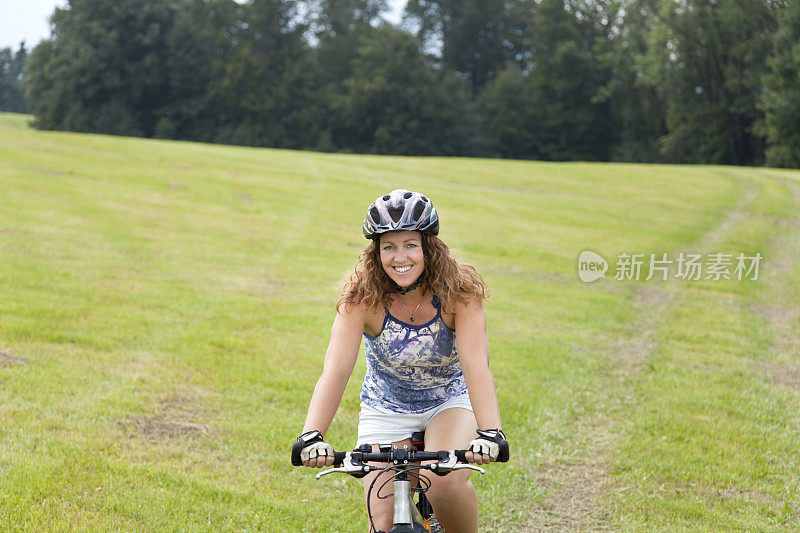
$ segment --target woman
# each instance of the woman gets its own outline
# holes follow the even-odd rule
[[[362,389],[357,445],[394,443],[399,446],[410,444],[410,433],[425,430],[426,450],[468,449],[467,460],[481,465],[497,459],[500,441],[504,440],[493,378],[490,371],[485,315],[482,302],[487,296],[487,287],[473,266],[454,261],[447,246],[437,237],[439,226],[438,215],[429,199],[418,193],[397,189],[377,199],[368,209],[363,231],[370,240],[352,274],[344,281],[323,369],[312,396],[303,432],[298,440],[303,443],[303,465],[319,468],[333,464],[332,449],[323,439],[337,409],[356,362],[362,337],[365,343],[367,371]],[[478,532],[478,502],[466,469],[443,476],[432,476],[428,495],[441,525],[449,532]],[[391,529],[393,506],[392,499],[378,499],[373,491],[369,504],[376,527],[385,530]],[[365,497],[369,498],[368,489],[378,472],[373,472],[364,478]]]

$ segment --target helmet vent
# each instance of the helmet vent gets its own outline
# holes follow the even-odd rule
[[[383,201],[389,201],[391,197],[391,196],[387,194],[382,197]]]
[[[374,205],[370,211],[370,216],[374,223],[376,224],[380,224],[381,222],[381,217],[379,211]]]
[[[403,197],[404,199],[408,199],[412,197],[413,194],[409,191],[409,192],[404,193]]]
[[[413,213],[413,220],[415,221],[419,221],[426,207],[426,204],[422,202],[417,202],[414,208]]]
[[[404,212],[404,206],[402,205],[400,206],[389,206],[387,209],[392,219],[395,223],[399,221],[402,216]]]

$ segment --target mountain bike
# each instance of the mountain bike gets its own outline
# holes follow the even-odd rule
[[[393,526],[388,533],[419,533],[443,531],[435,520],[435,516],[425,494],[431,483],[420,471],[427,470],[437,475],[446,475],[456,470],[469,469],[484,474],[484,469],[468,462],[465,456],[466,450],[425,451],[417,448],[421,440],[416,433],[412,438],[412,445],[405,445],[401,448],[389,445],[380,445],[380,451],[372,453],[370,445],[365,445],[352,452],[334,452],[334,467],[316,474],[316,479],[332,473],[345,473],[360,479],[370,472],[393,472],[393,475],[381,483],[377,490],[378,498],[394,497],[394,509]],[[367,509],[372,532],[385,533],[375,528],[369,504],[371,494],[379,478],[377,476],[368,489]],[[302,444],[294,443],[292,451],[292,464],[296,466],[302,465],[300,458]],[[501,446],[498,462],[508,461],[509,455],[508,443],[504,441]],[[393,493],[381,495],[381,491],[391,481]],[[413,493],[419,493],[419,501],[414,505]],[[421,465],[420,461],[435,461]],[[412,481],[416,481],[417,486],[412,488]],[[368,463],[382,463],[377,465]]]

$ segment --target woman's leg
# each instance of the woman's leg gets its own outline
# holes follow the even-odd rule
[[[364,477],[363,481],[365,500],[369,499],[369,508],[376,528],[380,530],[387,531],[392,528],[394,513],[394,501],[393,497],[382,499],[378,499],[378,490],[383,483],[392,477],[392,472],[383,473],[379,476],[379,472],[371,472]],[[406,445],[410,446],[410,439],[406,439],[392,444],[401,448]],[[391,494],[393,488],[390,481],[387,487],[384,487],[381,492],[382,495]],[[371,484],[376,477],[379,477],[374,486],[371,495],[367,495]],[[378,445],[373,445],[373,452],[379,452]]]
[[[478,533],[478,506],[477,495],[473,486],[469,480],[469,470],[459,470],[443,476],[430,475],[431,486],[427,494],[433,507],[436,518],[448,533]],[[435,451],[442,450],[465,449],[470,441],[476,438],[477,425],[472,411],[462,408],[449,408],[439,413],[430,420],[425,432],[425,446],[427,450]]]

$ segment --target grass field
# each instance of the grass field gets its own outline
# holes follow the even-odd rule
[[[478,267],[494,291],[487,308],[493,369],[513,460],[474,477],[481,503],[482,531],[534,531],[542,529],[703,530],[794,530],[800,527],[800,340],[797,308],[800,294],[800,172],[750,168],[523,162],[490,160],[335,155],[33,131],[24,115],[0,116],[0,531],[365,531],[359,481],[343,477],[314,480],[312,471],[290,467],[288,451],[302,424],[328,339],[338,283],[366,242],[359,232],[366,206],[377,196],[398,186],[423,191],[435,201],[442,219],[442,238]],[[763,255],[757,280],[614,280],[614,263],[621,253],[676,257],[682,252]],[[356,368],[328,437],[337,450],[353,447],[363,360]],[[577,259],[582,250],[595,250],[611,263],[605,279],[585,284],[578,279]]]

